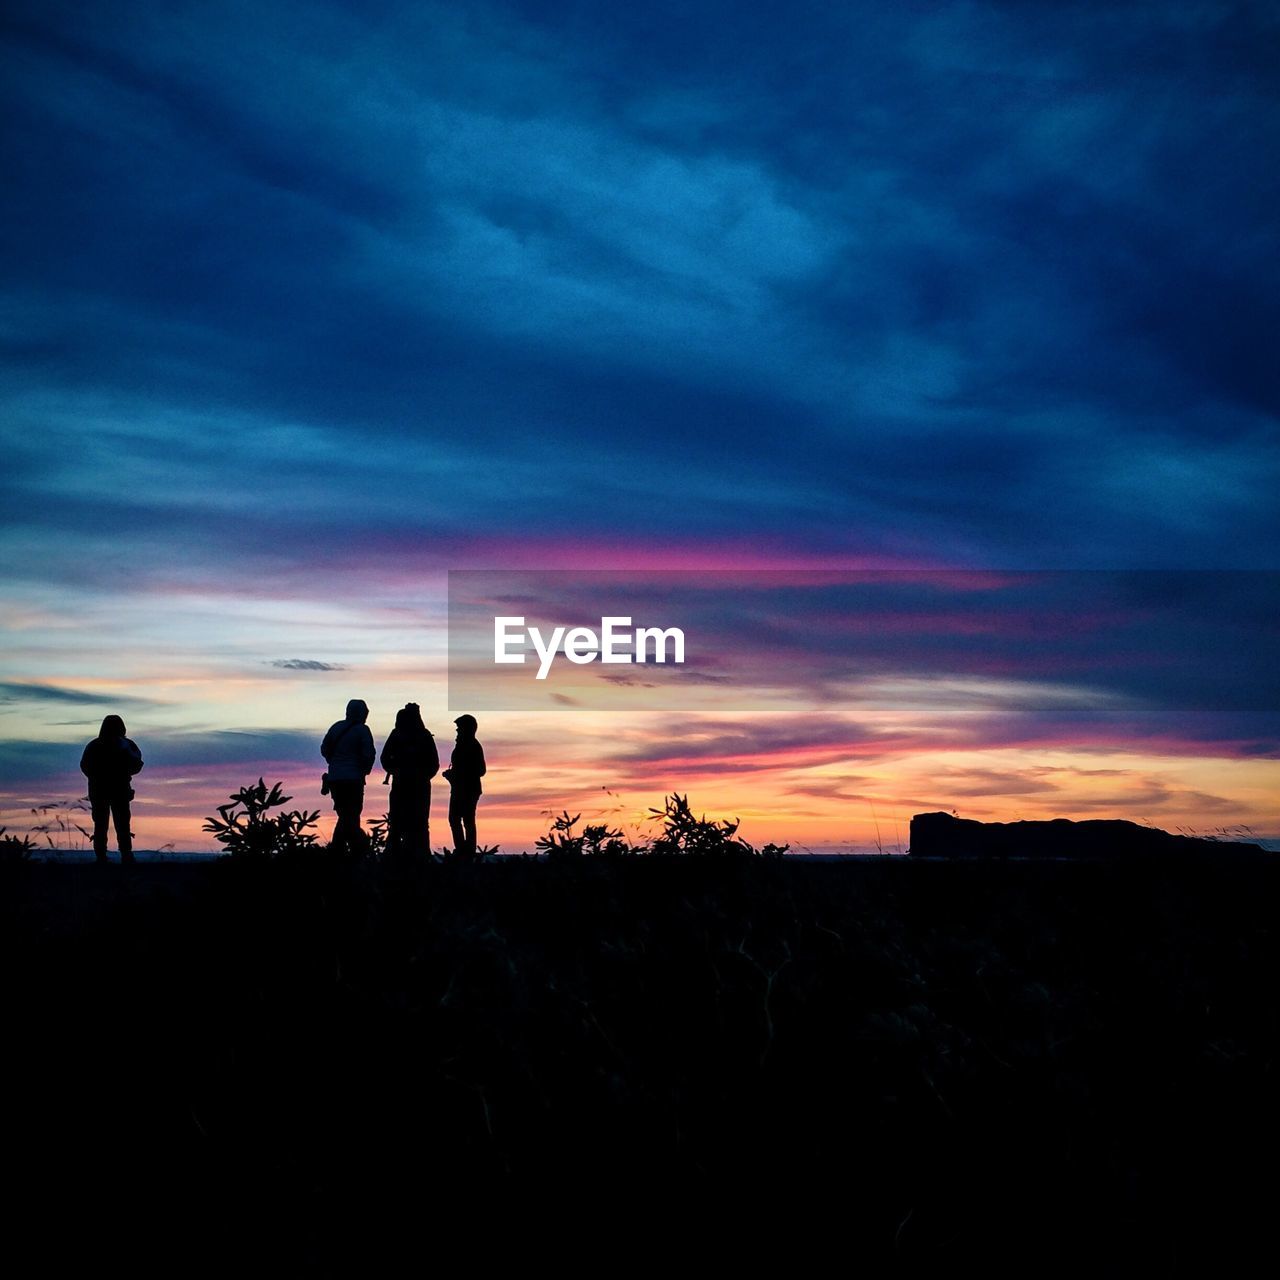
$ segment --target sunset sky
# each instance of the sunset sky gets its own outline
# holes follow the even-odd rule
[[[11,3],[0,14],[1,209],[0,825],[24,829],[31,806],[83,795],[78,754],[106,712],[122,713],[147,762],[134,811],[139,847],[212,848],[200,820],[246,780],[284,778],[298,805],[320,809],[318,740],[351,696],[366,698],[379,747],[407,699],[448,745],[447,571],[465,569],[767,571],[749,631],[718,634],[716,655],[734,669],[736,703],[716,709],[554,707],[484,713],[479,731],[492,767],[480,813],[481,842],[528,849],[552,810],[609,815],[630,829],[673,788],[711,815],[742,817],[745,838],[811,847],[905,848],[910,814],[935,808],[974,818],[1127,817],[1165,827],[1280,834],[1280,707],[1275,672],[1280,518],[1278,198],[1280,16],[1272,4],[649,4]],[[852,572],[971,570],[967,608],[896,597],[882,609],[847,593]],[[1024,592],[1055,571],[1101,571],[1095,596],[1029,623]],[[376,772],[365,815],[384,808]],[[432,843],[447,831],[438,792]]]

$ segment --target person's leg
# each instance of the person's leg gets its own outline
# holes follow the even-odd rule
[[[367,851],[367,837],[360,822],[363,806],[364,786],[362,781],[342,781],[331,784],[338,821],[334,829],[333,849],[359,855]]]
[[[345,806],[337,810],[337,818],[333,834],[332,847],[335,852],[345,853],[354,852],[356,835],[358,828],[358,820],[354,818],[349,808]]]
[[[422,822],[421,826],[424,854],[429,857],[431,853],[430,834],[430,817],[431,789],[429,781],[424,792]]]
[[[478,797],[471,797],[463,817],[467,840],[468,852],[474,855],[478,849],[476,822],[476,813]]]
[[[407,812],[404,849],[409,856],[420,859],[429,852],[428,826],[429,816],[429,794],[420,790],[414,794],[412,803]]]
[[[454,838],[455,850],[469,856],[477,852],[476,833],[476,812],[477,796],[455,793],[451,794],[450,811],[450,823]]]
[[[396,857],[405,850],[407,839],[406,823],[407,819],[407,808],[403,789],[393,782],[388,798],[388,820],[385,851],[388,856]]]
[[[388,850],[394,850],[396,857],[407,862],[425,856],[429,851],[427,828],[429,804],[428,798],[413,788],[413,784],[405,783],[399,792],[393,792],[391,808],[393,838],[388,843]]]
[[[351,789],[355,784],[344,781],[333,781],[329,784],[336,819],[331,840],[331,849],[335,852],[346,852],[351,846],[353,826]],[[358,817],[359,811],[357,808],[354,824],[358,829]]]
[[[431,852],[429,818],[429,806],[424,805],[415,825],[415,838],[412,843],[413,850],[417,856],[422,857],[429,856]]]
[[[354,851],[353,836],[355,826],[348,798],[344,797],[340,805],[335,806],[337,817],[334,830],[333,847],[336,852],[345,853]]]
[[[134,862],[132,847],[130,796],[127,792],[113,797],[111,803],[111,813],[115,828],[117,844],[121,855],[121,863],[128,864]]]
[[[364,781],[352,783],[353,793],[351,812],[351,822],[352,826],[351,843],[353,852],[361,857],[369,852],[369,838],[361,823],[365,790]]]
[[[463,819],[465,812],[465,803],[457,791],[451,791],[449,804],[448,819],[452,836],[455,854],[465,855],[467,842]]]
[[[96,861],[100,863],[107,863],[108,825],[110,817],[109,797],[90,791],[90,801],[93,830],[92,842]]]
[[[339,792],[331,781],[328,788],[335,816],[335,823],[331,834],[330,845],[330,851],[338,851],[344,835],[343,826],[342,807]]]

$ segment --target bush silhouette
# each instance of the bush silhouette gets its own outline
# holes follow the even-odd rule
[[[790,845],[767,844],[760,850],[735,836],[740,824],[740,819],[708,819],[704,816],[695,818],[686,796],[674,794],[665,797],[663,809],[651,809],[650,813],[662,821],[662,831],[651,842],[646,851],[652,856],[743,857],[780,857]]]
[[[580,834],[575,834],[574,829],[581,818],[580,814],[570,818],[566,810],[553,820],[548,834],[535,840],[536,849],[551,859],[570,858],[579,856],[612,857],[632,856],[644,852],[643,847],[631,845],[625,839],[622,831],[611,828],[606,824],[587,825]]]
[[[35,846],[28,836],[7,835],[7,828],[0,826],[0,864],[19,863],[29,861]]]
[[[320,812],[290,811],[268,816],[270,810],[289,804],[293,797],[282,795],[282,783],[277,782],[269,791],[261,776],[256,784],[249,784],[230,796],[230,803],[217,808],[219,816],[206,819],[203,830],[212,834],[230,856],[268,858],[311,850],[316,846],[317,835],[308,829],[315,826]]]
[[[587,825],[579,835],[574,831],[582,815],[570,816],[566,810],[554,819],[547,834],[536,839],[536,849],[550,858],[560,859],[584,856],[617,858],[634,856],[757,857],[780,857],[790,845],[767,844],[760,850],[736,836],[741,820],[696,818],[685,795],[673,794],[664,798],[663,808],[648,811],[662,823],[660,832],[648,842],[633,844],[626,840],[622,831],[611,828],[606,824]]]

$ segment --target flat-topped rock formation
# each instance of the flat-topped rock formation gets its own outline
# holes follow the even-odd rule
[[[958,818],[942,811],[915,815],[911,818],[909,851],[913,856],[968,858],[999,857],[1042,858],[1085,858],[1154,857],[1206,853],[1215,856],[1268,855],[1259,844],[1183,836],[1124,820],[1057,820],[988,823]]]

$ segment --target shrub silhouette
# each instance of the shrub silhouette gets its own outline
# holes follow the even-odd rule
[[[7,834],[7,828],[0,826],[0,864],[9,864],[29,861],[35,846],[29,837],[12,835]]]
[[[582,815],[570,816],[566,810],[554,819],[547,834],[535,842],[538,851],[553,859],[585,856],[618,858],[635,856],[758,857],[780,857],[790,845],[767,844],[760,850],[736,836],[741,820],[696,818],[685,795],[673,794],[664,798],[664,808],[648,810],[662,825],[660,832],[647,843],[634,844],[627,841],[622,832],[605,824],[587,825],[579,835],[574,831]]]
[[[760,850],[735,836],[740,824],[740,819],[708,819],[704,816],[694,817],[686,795],[673,794],[664,798],[664,809],[650,809],[650,813],[662,821],[662,831],[650,843],[647,852],[652,856],[741,857],[780,857],[790,845],[767,844]]]
[[[269,811],[287,805],[293,798],[282,794],[282,783],[277,782],[269,791],[262,777],[256,784],[249,784],[230,796],[230,803],[217,808],[219,816],[206,819],[203,830],[212,834],[230,856],[268,858],[311,850],[316,846],[317,835],[308,828],[315,827],[320,812],[290,811],[268,816]]]
[[[570,818],[566,810],[553,820],[548,834],[535,840],[536,849],[551,859],[569,858],[581,856],[616,857],[632,856],[644,852],[643,846],[634,846],[626,841],[622,831],[611,828],[606,824],[587,825],[579,835],[573,831],[582,816],[578,814]]]

